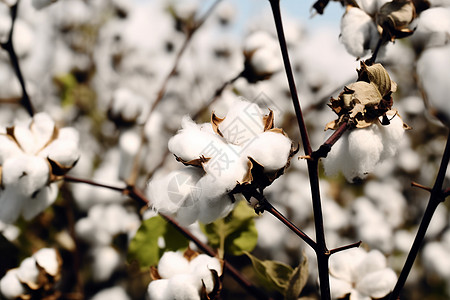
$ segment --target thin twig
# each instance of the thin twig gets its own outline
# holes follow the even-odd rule
[[[318,150],[314,151],[311,156],[312,158],[317,160],[318,159],[322,157],[327,157],[328,153],[330,152],[332,147],[338,140],[347,130],[351,126],[346,122],[345,122],[341,124],[339,128],[335,130],[331,136],[320,146]]]
[[[24,78],[21,71],[18,58],[16,54],[13,42],[13,34],[15,26],[15,22],[17,17],[17,13],[19,1],[18,0],[15,4],[10,7],[10,13],[12,21],[11,28],[9,33],[8,40],[4,43],[0,43],[0,45],[3,49],[7,51],[13,68],[19,81],[21,87],[22,93],[22,97],[20,103],[26,110],[30,116],[34,116],[34,108],[28,95]]]
[[[357,248],[361,245],[362,241],[357,241],[359,242],[354,243],[344,246],[332,249],[328,252],[330,252],[330,255],[346,250],[353,248]]]
[[[439,204],[445,200],[445,194],[442,189],[446,172],[450,159],[450,134],[449,132],[444,152],[434,186],[432,188],[429,200],[413,244],[400,274],[397,282],[391,294],[389,299],[393,300],[398,298],[403,287],[408,277],[423,241],[427,230],[435,211]]]
[[[313,240],[305,233],[294,224],[281,213],[267,200],[263,194],[255,192],[253,195],[258,201],[258,206],[254,209],[258,213],[265,211],[269,212],[284,224],[293,232],[302,239],[310,246],[316,251],[317,246],[316,242]]]
[[[132,186],[120,187],[99,183],[92,180],[78,178],[66,175],[64,179],[69,182],[76,183],[82,183],[105,188],[120,192],[128,196],[143,206],[148,206],[150,202],[140,190]],[[235,267],[225,260],[224,261],[224,270],[230,274],[235,280],[238,283],[257,299],[261,299],[272,300],[272,298],[266,295],[266,293],[255,286],[242,275]],[[173,226],[183,235],[190,240],[195,243],[197,247],[210,256],[215,257],[216,255],[215,251],[197,238],[188,230],[179,225],[174,219],[167,215],[160,213],[160,216]]]

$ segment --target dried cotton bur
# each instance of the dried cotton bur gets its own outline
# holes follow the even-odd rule
[[[330,122],[326,125],[325,130],[331,129],[335,130],[345,122],[352,128],[341,137],[323,161],[326,173],[332,175],[341,171],[349,182],[361,179],[374,170],[375,165],[394,155],[404,131],[410,127],[404,123],[396,110],[392,108],[393,102],[392,95],[397,89],[396,83],[391,80],[389,75],[381,64],[376,64],[369,66],[361,61],[361,68],[358,72],[358,80],[346,86],[337,99],[331,98],[329,106],[339,117],[335,120]]]

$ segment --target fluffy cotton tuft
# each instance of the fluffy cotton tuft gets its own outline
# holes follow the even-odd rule
[[[341,23],[341,41],[349,53],[357,57],[364,57],[368,52],[376,43],[379,35],[376,27],[371,17],[359,8],[351,7],[347,11],[342,18]]]

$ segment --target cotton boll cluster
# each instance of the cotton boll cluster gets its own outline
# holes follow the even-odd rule
[[[216,258],[211,257],[205,254],[194,255],[192,256],[178,252],[169,252],[164,253],[158,264],[158,277],[149,284],[148,289],[148,296],[150,300],[183,299],[200,299],[201,292],[203,291],[210,295],[219,283],[216,281],[222,274],[222,263]]]
[[[20,297],[22,299],[27,299],[32,297],[41,298],[52,295],[54,292],[55,283],[60,279],[61,273],[60,275],[62,261],[57,251],[52,248],[42,248],[31,256],[23,260],[18,268],[10,269],[0,280],[0,293],[7,299],[16,299]]]
[[[185,225],[191,224],[197,219],[207,224],[218,218],[226,216],[233,208],[236,202],[236,198],[229,195],[237,185],[251,184],[254,176],[267,176],[284,169],[290,158],[292,145],[290,139],[279,129],[273,129],[273,113],[265,116],[257,105],[237,98],[224,119],[212,115],[211,124],[207,123],[198,125],[188,118],[184,118],[182,122],[182,128],[169,142],[168,147],[178,160],[191,167],[172,172],[160,179],[156,178],[149,182],[148,193],[154,209],[161,212],[175,216],[178,221]],[[262,167],[263,174],[252,174]]]
[[[377,250],[373,250],[368,252],[360,248],[355,248],[333,255],[330,260],[330,282],[332,299],[338,299],[350,294],[350,299],[361,299],[382,298],[392,291],[397,280],[397,276],[394,271],[387,266],[386,258],[382,253]]]
[[[341,172],[350,183],[364,178],[375,169],[376,165],[395,155],[399,143],[403,135],[405,130],[403,122],[399,116],[395,114],[389,125],[383,125],[375,123],[366,128],[352,130],[344,134],[336,143],[326,158],[322,160],[325,171],[328,175],[334,175]]]
[[[2,207],[0,218],[3,222],[12,223],[21,215],[28,221],[41,212],[55,200],[58,190],[56,181],[73,167],[79,158],[78,143],[78,133],[72,128],[66,128],[58,129],[52,119],[45,113],[38,113],[30,120],[18,122],[12,127],[3,128],[0,137],[1,142],[0,151],[1,178],[2,186],[0,193],[0,203]]]

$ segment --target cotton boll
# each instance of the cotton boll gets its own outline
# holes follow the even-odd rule
[[[51,274],[49,275],[55,276],[58,274],[60,265],[59,261],[59,257],[58,254],[55,249],[51,248],[43,248],[33,254],[33,258],[35,259],[37,264],[47,272],[45,273]]]
[[[442,47],[430,48],[423,52],[417,63],[417,72],[422,83],[425,92],[432,108],[436,109],[439,117],[448,125],[450,122],[450,107],[448,104],[448,96],[450,92],[450,85],[444,80],[450,77],[450,57],[448,54],[450,51],[450,44]]]
[[[342,18],[341,23],[341,41],[349,53],[357,57],[364,57],[368,52],[368,50],[374,46],[378,39],[379,34],[372,18],[359,8],[351,7],[347,11]]]
[[[39,270],[36,264],[36,260],[32,257],[28,257],[22,261],[18,270],[17,275],[18,279],[32,288],[36,288],[38,287],[37,283],[38,283]]]
[[[80,156],[78,145],[77,141],[69,140],[58,140],[60,139],[54,141],[39,154],[43,157],[48,158],[58,163],[63,166],[68,167],[72,167],[76,163]]]
[[[4,277],[0,280],[0,291],[2,295],[8,299],[15,299],[17,298],[21,295],[26,293],[26,290],[19,280],[18,276],[18,269],[16,268],[17,269],[12,269],[8,271]]]
[[[219,124],[218,128],[229,144],[241,145],[249,141],[264,130],[263,118],[264,116],[262,111],[257,104],[245,101],[241,99],[236,99],[231,108],[228,112],[224,120]]]
[[[269,172],[275,171],[282,168],[286,165],[290,152],[292,144],[290,139],[282,134],[269,131],[266,131],[250,141],[246,145],[242,145],[245,150],[243,154],[254,159],[259,163],[264,166],[264,171]]]
[[[375,299],[382,298],[392,291],[397,281],[397,276],[392,269],[384,268],[386,269],[379,270],[366,275],[366,276],[357,282],[356,289],[359,291],[364,292],[364,294],[369,295]]]
[[[188,260],[184,257],[182,253],[180,252],[167,251],[163,255],[158,263],[158,272],[161,277],[168,279],[178,274],[183,274],[189,272],[189,264]]]
[[[250,55],[254,52],[261,48],[267,47],[272,45],[276,45],[276,41],[274,39],[270,34],[265,31],[256,31],[246,38],[246,39],[244,43],[244,54],[246,55]]]
[[[175,214],[180,208],[193,205],[198,201],[200,191],[196,185],[202,174],[200,170],[193,167],[176,170],[163,177],[158,179],[154,179],[150,181],[147,189],[147,193],[154,209],[163,213],[171,214]]]
[[[448,257],[448,250],[439,242],[428,242],[425,246],[422,252],[422,258],[424,262],[423,265],[430,271],[436,272],[441,276],[445,278],[450,278],[450,260]]]
[[[348,294],[352,291],[352,287],[351,283],[347,282],[347,281],[336,278],[332,276],[330,276],[330,290],[332,299],[338,299],[342,298]]]
[[[169,151],[184,160],[188,161],[200,158],[202,155],[209,158],[219,155],[222,148],[226,146],[221,138],[205,129],[203,130],[188,117],[184,117],[182,121],[182,129],[173,137],[169,141],[168,145]]]
[[[250,63],[256,75],[261,76],[270,75],[282,69],[282,63],[278,52],[275,52],[273,48],[264,48],[258,50],[254,52],[250,59]]]
[[[232,202],[231,198],[226,194],[212,199],[205,198],[207,199],[200,199],[199,204],[199,213],[198,220],[203,223],[208,224],[226,216],[232,211],[236,204]]]
[[[93,273],[93,277],[94,281],[99,282],[103,282],[109,279],[113,273],[119,266],[121,262],[121,258],[118,252],[114,248],[107,246],[102,247],[97,247],[92,251],[93,259],[92,269]]]
[[[110,113],[114,118],[121,117],[124,121],[129,122],[139,120],[139,122],[143,122],[145,117],[147,117],[149,107],[147,99],[139,95],[128,89],[124,88],[119,88],[114,92],[111,104],[110,105]]]
[[[168,298],[169,284],[169,280],[167,279],[161,279],[159,280],[154,280],[148,285],[147,294],[150,300],[166,300],[170,298]]]
[[[51,117],[46,113],[39,113],[34,115],[32,121],[30,125],[30,129],[34,136],[35,140],[38,144],[37,148],[39,149],[43,147],[50,141],[53,136],[55,132],[55,124]]]
[[[7,40],[9,36],[10,28],[11,30],[12,21],[11,17],[9,15],[6,11],[1,10],[0,13],[0,41],[1,43],[5,43]]]
[[[450,27],[450,9],[442,7],[432,7],[422,12],[419,17],[418,21],[417,28],[411,38],[414,43],[420,48],[428,48],[445,45],[449,41]]]
[[[383,151],[381,155],[381,160],[394,156],[396,154],[398,147],[402,140],[405,131],[402,119],[397,115],[391,115],[387,114],[387,116],[390,120],[390,125],[379,125],[379,128],[382,135],[382,141],[384,146]]]

